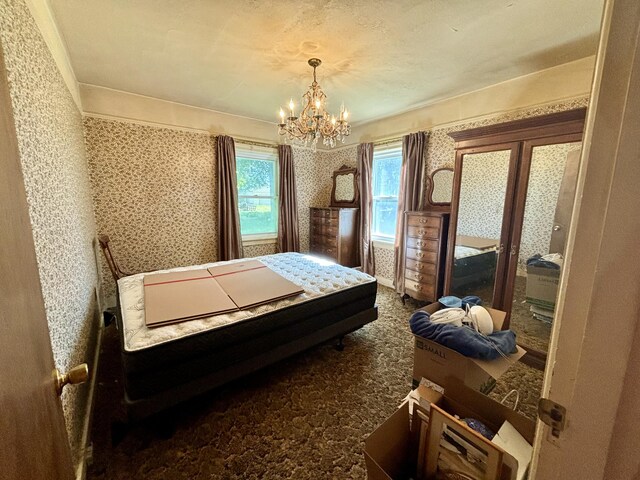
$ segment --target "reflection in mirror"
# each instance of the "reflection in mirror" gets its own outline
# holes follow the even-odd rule
[[[565,236],[568,228],[574,199],[581,142],[540,146],[533,147],[514,290],[514,300],[511,315],[510,328],[516,332],[520,342],[541,351],[547,351],[550,336],[565,245]]]
[[[439,169],[434,171],[431,178],[431,204],[443,204],[450,203],[451,201],[454,173],[453,169]]]
[[[468,295],[478,295],[482,300],[484,306],[492,306],[495,278],[502,227],[504,205],[508,179],[511,149],[491,152],[470,154],[463,155],[457,224],[457,234],[454,253],[454,264],[452,272],[451,294],[462,298]]]
[[[348,174],[343,174],[335,176],[335,201],[340,202],[353,202],[355,199],[355,188],[354,190],[355,180],[353,172]]]

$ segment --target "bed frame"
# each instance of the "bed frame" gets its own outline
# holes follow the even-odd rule
[[[160,368],[159,372],[136,373],[132,355],[124,349],[124,330],[120,305],[117,306],[117,322],[120,340],[125,392],[124,401],[129,421],[140,420],[177,404],[311,348],[333,340],[337,340],[337,349],[342,350],[342,337],[379,318],[377,306],[371,302],[369,298],[345,303],[340,308],[313,315],[313,305],[316,300],[286,308],[289,324],[257,336],[248,337],[228,346],[200,351],[194,358],[189,358],[167,368]],[[231,364],[221,366],[220,359],[234,358]],[[377,285],[372,283],[374,299]]]
[[[466,288],[471,286],[478,285],[493,279],[495,273],[497,260],[497,254],[495,250],[491,250],[486,252],[475,255],[468,256],[454,260],[453,273],[451,283],[452,291],[457,291],[461,288]]]

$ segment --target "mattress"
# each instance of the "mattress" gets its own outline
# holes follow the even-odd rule
[[[163,273],[201,269],[214,266],[246,261],[241,259],[139,274],[121,278],[118,282],[123,331],[123,349],[128,352],[134,352],[189,336],[216,329],[263,316],[269,313],[362,285],[376,283],[376,279],[365,273],[333,263],[317,257],[296,253],[279,254],[256,257],[271,269],[304,289],[304,293],[298,296],[245,310],[153,328],[148,328],[145,323],[144,314],[144,294],[143,277],[152,273]]]
[[[454,255],[455,259],[459,259],[474,256],[485,253],[491,250],[482,250],[475,248],[457,245],[455,247]]]
[[[288,344],[295,344],[300,339],[337,326],[347,319],[374,308],[377,285],[375,278],[361,272],[329,262],[323,259],[295,253],[255,257],[289,280],[303,287],[305,292],[298,296],[243,311],[153,328],[144,325],[144,294],[142,284],[143,274],[123,278],[119,282],[121,309],[120,323],[125,387],[128,399],[133,400],[159,394],[178,385],[209,375],[213,371],[228,370],[254,356],[260,355]],[[207,267],[215,264],[170,270],[175,271]],[[218,265],[233,262],[217,262]]]

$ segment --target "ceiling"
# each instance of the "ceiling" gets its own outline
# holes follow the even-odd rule
[[[351,112],[355,124],[391,115],[596,53],[603,0],[358,0],[354,1],[334,0],[49,0],[78,81],[232,114],[276,122],[279,106],[285,106],[291,96],[297,103],[311,81],[312,69],[306,64],[309,57],[320,57],[324,63],[318,68],[318,81],[328,95],[330,111],[336,111],[343,100]]]

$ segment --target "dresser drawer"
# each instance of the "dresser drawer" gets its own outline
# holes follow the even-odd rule
[[[406,248],[406,257],[409,259],[419,260],[424,262],[435,263],[437,260],[437,253],[411,248]]]
[[[413,259],[407,258],[404,266],[408,269],[421,274],[436,274],[436,264],[432,263],[418,261]]]
[[[317,218],[338,218],[338,214],[339,214],[338,210],[325,209],[315,208],[311,208],[310,210],[312,218],[316,217]]]
[[[433,301],[435,296],[435,285],[433,284],[428,285],[412,281],[408,279],[405,279],[405,289],[410,296],[418,300]]]
[[[317,216],[315,217],[311,217],[311,225],[314,226],[329,226],[337,228],[338,226],[338,218],[327,217],[321,216]]]
[[[408,237],[421,238],[428,238],[439,239],[440,229],[439,227],[410,226],[408,228]]]
[[[324,222],[324,219],[317,219],[321,221],[312,223],[310,227],[310,231],[311,235],[337,236],[338,232],[338,226],[330,222],[322,223],[320,222]]]
[[[337,247],[337,236],[331,236],[315,235],[311,238],[310,242],[315,245],[327,247]]]
[[[441,218],[439,217],[428,216],[412,215],[408,215],[408,226],[429,227],[435,227],[439,228],[440,226]]]
[[[420,272],[412,271],[414,270],[405,269],[405,279],[409,280],[423,284],[436,284],[435,276],[432,272],[431,274]]]
[[[407,237],[406,242],[406,247],[410,248],[428,251],[433,252],[437,252],[439,243],[437,240],[423,239]]]

